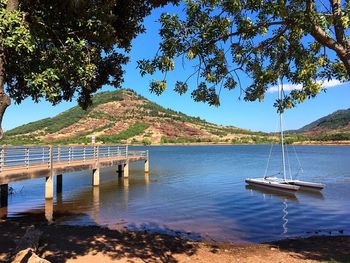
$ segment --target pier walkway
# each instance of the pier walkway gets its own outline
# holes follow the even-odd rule
[[[8,183],[21,180],[26,180],[36,178],[46,178],[45,187],[45,199],[52,199],[54,191],[53,177],[56,176],[56,183],[57,193],[62,192],[62,175],[65,173],[84,170],[92,170],[92,186],[98,186],[100,181],[100,168],[113,166],[118,167],[118,174],[123,175],[126,179],[129,175],[129,162],[144,161],[145,165],[145,172],[149,173],[149,156],[148,151],[129,151],[127,146],[109,145],[80,145],[50,146],[0,146],[0,208],[8,205]]]

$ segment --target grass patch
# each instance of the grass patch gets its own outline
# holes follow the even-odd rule
[[[105,143],[119,143],[132,137],[143,134],[145,130],[149,127],[149,125],[144,123],[135,123],[135,124],[129,127],[128,129],[117,134],[109,135],[104,135],[97,138],[97,141],[101,141]]]
[[[180,143],[178,144],[185,143],[194,143],[211,142],[218,142],[220,141],[216,139],[204,138],[168,138],[162,137],[160,142],[161,144],[172,143]]]
[[[122,96],[124,91],[120,91],[112,92],[106,92],[100,93],[94,96],[93,100],[93,104],[86,110],[84,110],[78,106],[76,106],[68,110],[63,112],[56,116],[52,118],[48,118],[41,120],[22,125],[11,130],[5,133],[7,135],[16,135],[30,133],[40,130],[43,130],[47,133],[52,133],[56,132],[77,122],[82,118],[88,114],[93,109],[98,105],[114,101],[119,101],[123,100]]]

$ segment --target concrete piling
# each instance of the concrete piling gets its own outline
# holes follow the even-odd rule
[[[45,199],[51,199],[53,198],[54,190],[54,186],[53,177],[51,174],[50,176],[46,177],[45,188]]]
[[[98,167],[97,169],[93,169],[92,174],[93,172],[92,177],[92,185],[94,186],[98,186],[100,183],[100,170]]]
[[[149,160],[147,160],[149,159],[145,160],[144,168],[145,172],[145,173],[149,173]]]
[[[129,162],[126,162],[124,165],[124,178],[128,178],[129,176]]]
[[[123,165],[119,164],[118,167],[117,174],[118,172],[118,177],[122,177],[123,173]]]
[[[60,174],[56,176],[56,190],[57,194],[62,193],[62,174]]]
[[[0,185],[0,207],[7,207],[8,205],[8,188],[9,190],[8,184],[4,184]]]

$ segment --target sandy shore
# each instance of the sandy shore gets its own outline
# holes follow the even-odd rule
[[[292,239],[263,244],[230,244],[199,242],[194,242],[178,237],[152,233],[145,231],[137,231],[139,232],[114,230],[96,226],[88,226],[82,227],[40,223],[26,222],[18,220],[0,222],[0,262],[11,262],[17,252],[16,248],[31,225],[41,234],[35,251],[37,255],[51,262],[160,262],[201,262],[205,263],[246,262],[344,262],[350,262],[350,236],[329,236]]]

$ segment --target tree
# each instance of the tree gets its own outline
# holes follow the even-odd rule
[[[30,96],[36,103],[41,99],[45,99],[54,105],[64,100],[69,101],[77,94],[79,104],[85,109],[91,102],[91,95],[104,85],[109,84],[118,87],[123,80],[123,71],[122,67],[128,60],[127,54],[131,47],[131,40],[144,31],[142,23],[143,19],[153,8],[167,3],[167,0],[131,0],[127,1],[79,0],[42,1],[24,0],[0,0],[0,139],[2,135],[1,125],[4,112],[10,104],[12,99],[18,103]]]
[[[197,87],[190,93],[195,101],[207,102],[211,105],[220,105],[219,94],[222,87],[230,90],[239,86],[246,101],[263,100],[268,87],[277,84],[279,79],[295,84],[302,84],[302,90],[295,89],[276,102],[279,111],[292,107],[308,98],[316,96],[322,89],[320,81],[334,79],[345,81],[350,79],[350,41],[349,37],[350,15],[350,2],[338,0],[319,1],[311,0],[266,0],[262,1],[250,0],[186,0],[183,5],[184,11],[179,14],[162,14],[160,20],[161,26],[160,35],[162,39],[158,52],[152,59],[144,59],[138,62],[138,66],[142,75],[160,71],[164,73],[174,70],[176,60],[182,58],[182,62],[191,60],[195,65],[193,73],[186,80],[177,82],[174,89],[181,94],[185,93],[188,89],[188,79],[197,78]],[[166,87],[166,79],[151,81],[150,90],[158,94],[162,93]],[[251,78],[253,83],[246,88],[240,80],[241,74],[245,74]]]

